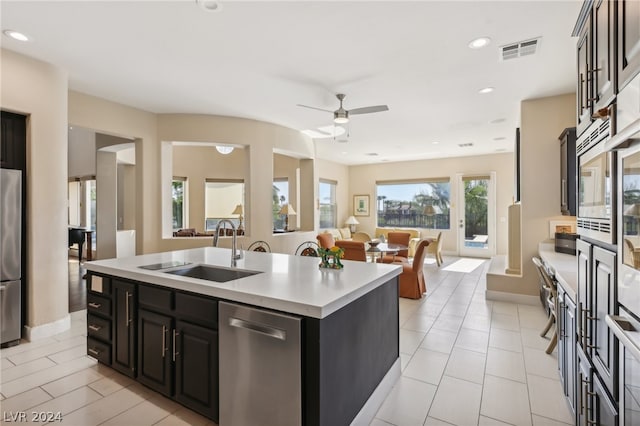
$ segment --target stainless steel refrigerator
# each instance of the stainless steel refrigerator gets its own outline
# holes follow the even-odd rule
[[[0,252],[0,346],[4,347],[19,343],[21,335],[21,268],[22,192],[22,172],[18,170],[0,169]]]

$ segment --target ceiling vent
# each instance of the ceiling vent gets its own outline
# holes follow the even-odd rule
[[[473,146],[473,143],[462,143],[457,145],[462,148],[466,147],[470,147]]]
[[[500,47],[500,60],[504,61],[530,55],[536,54],[540,43],[540,38],[536,38],[530,40],[522,41],[505,45]]]

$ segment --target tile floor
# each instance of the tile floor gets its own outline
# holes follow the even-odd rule
[[[537,335],[546,321],[542,307],[488,301],[484,300],[486,262],[469,273],[447,271],[446,267],[459,259],[450,257],[440,269],[430,263],[424,266],[428,285],[427,297],[417,301],[400,298],[400,344],[402,375],[384,402],[371,426],[450,425],[560,425],[573,423],[561,391],[557,370],[556,351],[551,356],[543,353],[548,341]],[[34,412],[61,412],[61,424],[77,426],[106,425],[140,426],[145,425],[210,425],[214,423],[86,357],[86,311],[72,312],[72,327],[67,332],[38,341],[0,350],[0,422],[10,424],[3,414],[21,411]]]

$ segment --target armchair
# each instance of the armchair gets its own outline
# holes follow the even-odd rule
[[[443,262],[441,251],[442,245],[442,232],[439,232],[434,241],[432,238],[432,242],[426,249],[426,253],[433,254],[435,259],[438,266],[440,266]]]
[[[408,232],[388,232],[387,237],[387,242],[390,244],[399,244],[407,247],[407,249],[398,251],[398,254],[392,254],[384,255],[381,260],[382,263],[404,262],[408,262],[409,242],[410,244],[411,234]]]
[[[340,240],[335,242],[335,245],[343,249],[344,251],[343,259],[347,260],[351,260],[360,261],[366,262],[367,258],[365,247],[365,243],[363,242]]]
[[[321,248],[329,249],[334,246],[336,245],[334,236],[330,233],[321,233],[317,235],[317,237],[318,243]]]

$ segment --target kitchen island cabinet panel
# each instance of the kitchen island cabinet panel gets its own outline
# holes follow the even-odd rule
[[[306,426],[349,424],[357,414],[386,373],[399,357],[398,280],[394,278],[356,301],[322,320],[306,318],[304,322],[305,348],[306,355],[303,378],[306,397],[303,412],[303,422]]]
[[[172,359],[171,334],[173,330],[173,321],[170,317],[151,312],[144,310],[140,310],[138,317],[139,340],[138,343],[138,380],[147,386],[165,395],[172,396]]]
[[[174,344],[175,358],[175,398],[184,405],[211,418],[218,419],[218,332],[182,321],[176,321],[176,339]]]
[[[136,373],[136,323],[135,319],[136,311],[136,296],[135,298],[136,287],[134,283],[122,281],[117,279],[112,280],[114,302],[113,327],[114,336],[113,349],[113,368],[131,377],[135,377]]]

